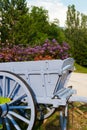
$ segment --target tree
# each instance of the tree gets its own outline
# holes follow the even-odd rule
[[[48,36],[47,31],[49,27],[49,22],[48,11],[41,7],[38,7],[34,6],[30,9],[32,10],[29,12],[29,26],[30,24],[29,29],[29,37],[30,43],[35,44],[42,44],[47,38],[48,40]]]
[[[43,44],[43,42],[47,39],[51,40],[55,38],[57,41],[63,43],[61,42],[65,41],[65,36],[63,30],[59,27],[59,23],[58,19],[54,19],[54,22],[50,23],[49,20],[48,11],[43,8],[44,7],[39,7],[33,6],[27,9],[26,0],[1,0],[0,11],[1,11],[1,15],[2,19],[0,28],[1,32],[1,42],[12,44],[21,44],[25,45],[28,44],[33,46],[35,45],[39,45]]]
[[[76,10],[74,5],[70,6],[69,4],[67,14],[67,19],[66,24],[69,29],[73,29],[77,28],[78,30],[80,21],[79,17],[80,13],[77,11]]]
[[[87,29],[87,16],[82,13],[81,16],[81,28],[83,29]]]
[[[48,34],[48,37],[50,40],[55,39],[60,43],[63,43],[61,42],[66,41],[65,35],[63,29],[58,26],[54,21],[52,24],[51,22],[48,30],[47,29]]]
[[[15,42],[14,31],[15,33],[15,27],[19,21],[20,17],[21,17],[27,14],[28,10],[26,3],[26,0],[1,0],[0,5],[0,10],[2,19],[1,23],[2,25],[0,31],[1,29],[1,41],[5,43],[7,41],[13,43]]]
[[[70,40],[72,41],[72,45],[73,49],[71,50],[73,50],[72,54],[73,52],[73,57],[75,58],[76,62],[80,64],[81,65],[87,66],[87,37],[86,39],[87,33],[87,24],[86,26],[87,22],[87,16],[83,15],[82,15],[77,11],[76,10],[74,5],[70,6],[68,6],[67,16],[66,27],[66,32],[65,30],[66,34],[66,37]]]

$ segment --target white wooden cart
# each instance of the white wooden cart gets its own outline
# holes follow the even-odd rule
[[[67,113],[68,105],[69,101],[74,101],[74,97],[72,98],[71,99],[72,95],[76,92],[72,87],[66,87],[66,84],[72,71],[73,71],[73,65],[74,61],[71,57],[67,59],[63,60],[52,60],[34,61],[18,62],[14,62],[0,63],[0,125],[2,129],[9,130],[22,130],[22,124],[24,124],[25,128],[25,130],[29,130],[33,129],[34,123],[37,116],[39,120],[45,119],[51,115],[52,115],[55,110],[55,108],[57,108],[61,106],[64,108],[64,111],[61,111],[60,115],[61,123],[61,130],[66,130],[67,128]]]

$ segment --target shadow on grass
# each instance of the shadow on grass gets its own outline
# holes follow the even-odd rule
[[[42,127],[43,123],[43,119],[42,121],[37,120],[35,123],[33,130],[44,130]]]
[[[47,119],[43,121],[36,121],[36,123],[33,130],[58,130],[56,129],[61,130],[60,127],[59,119],[59,115],[58,112],[55,112],[52,116]]]

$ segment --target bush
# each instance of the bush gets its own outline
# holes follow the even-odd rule
[[[42,46],[38,46],[30,47],[31,46],[24,47],[23,45],[19,46],[21,45],[9,46],[9,45],[6,47],[2,47],[0,50],[0,62],[4,62],[19,61],[24,61],[39,60],[43,60],[58,59],[65,59],[69,57],[70,56],[69,51],[69,45],[66,43],[65,42],[60,45],[59,42],[58,44],[54,38],[51,43],[50,41],[49,43],[49,40],[46,40]]]

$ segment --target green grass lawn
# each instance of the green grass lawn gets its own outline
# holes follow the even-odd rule
[[[83,67],[79,65],[76,63],[75,64],[75,72],[82,73],[87,73],[87,67]]]

